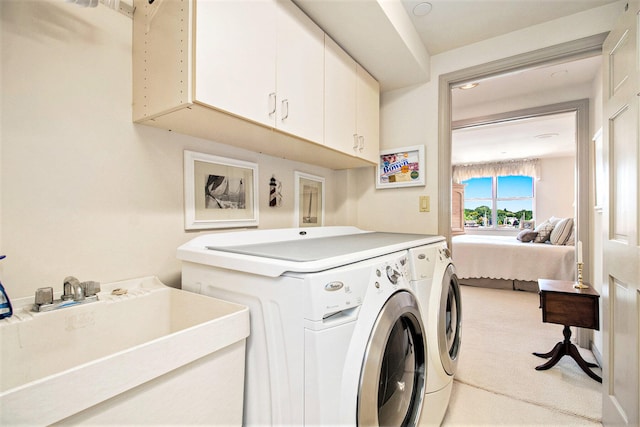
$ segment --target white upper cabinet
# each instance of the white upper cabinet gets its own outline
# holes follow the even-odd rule
[[[299,9],[292,3],[288,1],[278,2],[277,37],[277,86],[277,120],[275,126],[279,129],[315,142],[322,143],[324,139],[324,114],[323,110],[324,102],[324,32]]]
[[[358,156],[376,163],[379,162],[379,83],[365,70],[359,65],[357,65],[357,116]]]
[[[327,53],[327,72],[331,75],[325,79],[325,33],[290,0],[263,0],[250,2],[231,0],[154,1],[134,0],[135,12],[133,19],[133,118],[135,122],[215,141],[286,159],[305,162],[335,169],[369,166],[377,161],[377,142],[369,142],[369,133],[377,135],[378,111],[372,114],[369,108],[378,108],[378,93],[365,95],[361,88],[373,87],[375,82],[362,83],[356,62],[335,45],[334,57]],[[359,124],[364,120],[375,121],[375,132],[371,132]],[[326,140],[325,132],[338,136]],[[325,119],[325,111],[330,112],[333,118]],[[360,99],[368,105],[364,108],[358,104]]]
[[[378,161],[379,141],[379,84],[338,45],[329,36],[325,36],[325,144],[330,147],[368,160],[374,163]]]
[[[325,36],[325,144],[333,149],[354,154],[354,148],[357,148],[357,138],[355,125],[357,116],[356,103],[356,62],[333,40],[329,36]]]
[[[197,101],[268,126],[275,126],[276,86],[276,26],[277,8],[275,3],[270,1],[253,2],[249,8],[243,1],[198,1],[195,19],[195,62],[194,97]]]
[[[200,1],[197,6],[195,56],[195,99],[202,103],[319,143],[323,141],[323,80],[324,32],[292,3],[287,1],[265,1],[253,2],[250,7],[240,1]]]

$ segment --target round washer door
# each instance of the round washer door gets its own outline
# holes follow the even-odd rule
[[[462,316],[460,290],[457,276],[453,265],[449,264],[445,271],[442,284],[442,290],[440,308],[437,327],[438,335],[438,344],[440,353],[440,357],[444,370],[450,375],[454,375],[456,369],[460,347],[460,337]]]
[[[425,336],[417,301],[410,292],[400,291],[392,295],[382,308],[373,327],[364,356],[358,393],[357,422],[358,426],[414,426],[418,423],[425,390],[426,354]]]

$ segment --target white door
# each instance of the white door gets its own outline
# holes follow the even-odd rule
[[[607,199],[605,203],[603,227],[603,295],[604,313],[603,424],[608,425],[636,426],[640,424],[639,408],[640,404],[639,384],[640,380],[640,351],[638,335],[640,320],[640,267],[638,198],[638,138],[640,87],[639,83],[640,69],[637,40],[639,1],[631,1],[615,27],[609,35],[603,47],[604,67],[604,88],[603,92],[604,108],[604,159],[607,170],[608,184]]]

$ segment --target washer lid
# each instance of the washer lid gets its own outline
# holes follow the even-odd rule
[[[375,249],[401,245],[400,250],[416,246],[412,242],[435,236],[415,234],[409,234],[374,232],[358,234],[315,238],[307,240],[297,240],[268,243],[239,245],[233,246],[207,246],[207,249],[289,261],[302,262],[307,262],[336,257],[341,257],[349,254],[363,252]]]
[[[375,232],[367,232],[352,227],[347,230],[342,230],[337,234],[328,234],[320,230],[311,232],[307,236],[296,231],[295,238],[289,229],[254,231],[215,234],[199,237],[178,248],[178,258],[187,261],[273,277],[279,276],[286,272],[303,273],[316,272],[403,250],[444,240],[442,236],[414,234]],[[279,238],[281,234],[288,238]],[[270,239],[266,240],[267,233]]]

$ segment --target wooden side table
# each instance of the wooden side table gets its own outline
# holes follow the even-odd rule
[[[571,334],[570,326],[599,330],[599,295],[592,287],[577,289],[572,286],[576,282],[540,279],[538,283],[540,291],[540,300],[543,322],[560,324],[564,326],[563,334],[564,340],[556,344],[552,350],[546,353],[532,353],[536,356],[543,358],[551,358],[547,362],[535,368],[537,370],[546,370],[555,365],[563,356],[568,355],[572,357],[586,374],[595,380],[601,383],[602,379],[590,369],[599,365],[587,362],[583,359],[575,345],[570,342]]]

